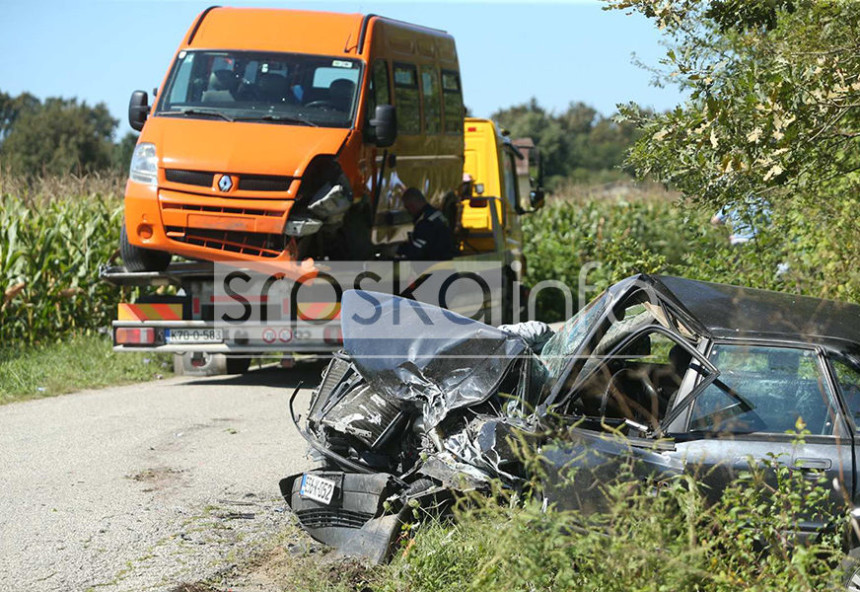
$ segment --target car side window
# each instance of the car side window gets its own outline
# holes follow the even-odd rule
[[[848,364],[839,360],[831,359],[832,364],[842,396],[846,406],[848,414],[850,414],[854,422],[856,431],[860,433],[860,371]]]
[[[745,433],[751,432],[790,433],[802,426],[815,435],[832,435],[836,414],[831,395],[824,381],[816,353],[810,350],[781,347],[716,344],[709,360],[720,370],[720,375],[693,401],[688,428],[691,432],[712,432]]]
[[[638,334],[607,355],[597,356],[600,365],[579,389],[579,412],[587,416],[615,419],[628,419],[653,428],[657,427],[671,407],[685,375],[691,366],[692,356],[684,347],[661,331],[645,331]]]

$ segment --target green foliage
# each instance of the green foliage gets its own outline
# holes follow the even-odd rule
[[[16,346],[6,346],[0,349],[0,404],[21,400],[53,396],[88,388],[101,388],[118,384],[149,380],[173,373],[171,355],[149,353],[131,354],[113,353],[111,338],[105,335],[78,335],[64,336],[63,342],[24,348]]]
[[[133,152],[140,134],[136,132],[128,132],[115,146],[113,154],[113,166],[117,173],[123,175],[127,174],[129,169]]]
[[[28,93],[23,93],[17,97],[13,97],[5,92],[0,91],[0,141],[2,141],[12,128],[16,120],[21,113],[38,108],[41,102],[34,96]]]
[[[591,489],[602,495],[604,510],[587,513],[554,503],[544,504],[539,496],[525,498],[470,496],[457,506],[455,523],[426,520],[405,539],[390,565],[356,570],[353,561],[319,562],[307,557],[291,567],[284,590],[372,590],[376,592],[524,592],[574,590],[585,592],[728,592],[733,590],[807,592],[840,589],[842,549],[841,529],[849,524],[847,515],[829,505],[829,484],[788,468],[772,457],[759,463],[750,462],[752,469],[728,486],[717,503],[709,503],[696,480],[687,474],[658,481],[635,479],[636,466],[620,464],[618,476],[611,482],[594,483]],[[832,529],[805,543],[798,535],[800,523],[810,518],[831,523]],[[562,486],[572,486],[578,472],[569,469],[562,475]],[[568,501],[553,492],[549,498]]]
[[[664,31],[669,48],[663,61],[662,83],[676,83],[689,92],[687,103],[665,114],[643,114],[634,105],[623,110],[626,117],[644,130],[630,154],[629,163],[641,177],[657,178],[711,209],[740,205],[751,195],[766,199],[772,208],[774,226],[797,250],[824,295],[854,299],[860,290],[860,277],[854,264],[860,254],[860,219],[856,214],[860,164],[860,52],[860,4],[853,2],[824,2],[771,0],[704,2],[673,0],[656,4],[648,0],[614,0],[609,3],[615,8],[640,11]]]
[[[829,240],[821,232],[813,233],[807,221],[797,218],[796,225],[809,233],[799,238],[796,233],[786,234],[776,225],[762,227],[754,240],[744,244],[730,245],[727,228],[709,223],[713,211],[689,201],[673,201],[663,198],[621,200],[608,198],[581,198],[573,200],[555,200],[537,213],[523,219],[527,267],[526,284],[532,287],[543,281],[556,280],[565,283],[576,296],[583,286],[586,301],[616,281],[638,272],[673,275],[703,280],[791,292],[819,297],[831,295],[858,301],[860,293],[841,282],[859,272],[846,265],[821,268],[821,259],[831,256]],[[538,319],[552,321],[565,319],[564,298],[558,290],[538,290],[536,295]]]
[[[68,332],[93,330],[108,326],[115,315],[117,303],[130,295],[98,280],[98,267],[115,257],[122,212],[118,181],[91,179],[76,185],[71,177],[62,183],[43,182],[42,186],[32,190],[21,184],[13,184],[0,178],[0,284],[4,297],[0,305],[0,343],[30,344],[62,339]]]
[[[573,590],[592,591],[683,591],[776,590],[795,591],[830,590],[839,579],[837,565],[842,555],[841,540],[837,532],[819,537],[812,545],[802,545],[796,535],[798,524],[808,517],[809,508],[825,507],[828,484],[812,482],[771,458],[728,487],[719,503],[709,506],[694,479],[684,476],[660,482],[632,480],[632,467],[623,470],[616,481],[599,485],[606,502],[607,511],[587,514],[533,501],[515,504],[486,500],[472,503],[458,512],[456,526],[429,524],[396,557],[393,564],[378,574],[374,590],[422,592]],[[818,513],[838,524],[846,522],[838,513],[825,515],[823,510]]]
[[[104,102],[92,107],[75,99],[49,98],[43,103],[30,104],[16,113],[4,137],[0,148],[3,164],[10,172],[31,176],[44,175],[81,174],[105,169],[111,166],[114,149],[112,139],[113,132],[118,122],[110,114]]]
[[[581,102],[571,103],[565,112],[557,115],[547,111],[533,98],[529,103],[514,106],[497,111],[491,117],[511,132],[512,138],[531,137],[540,149],[543,160],[544,172],[552,189],[558,188],[565,179],[592,179],[593,174],[608,171],[617,171],[617,177],[628,177],[619,170],[627,150],[635,139],[638,133],[634,124],[600,116],[595,109]]]

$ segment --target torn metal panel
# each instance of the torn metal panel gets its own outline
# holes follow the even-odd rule
[[[377,394],[386,398],[413,403],[419,407],[427,430],[436,426],[452,411],[484,402],[493,394],[517,356],[527,351],[526,343],[519,337],[446,310],[390,295],[360,291],[349,291],[344,294],[342,320],[344,348],[361,374]]]

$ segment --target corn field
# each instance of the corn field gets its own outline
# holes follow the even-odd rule
[[[115,313],[116,305],[123,296],[121,290],[98,281],[98,266],[115,258],[122,215],[122,185],[119,179],[93,177],[40,180],[32,184],[0,176],[0,285],[4,294],[0,307],[0,343],[10,345],[42,343],[62,338],[70,332],[92,331],[109,325]]]
[[[710,226],[710,213],[696,210],[665,194],[612,194],[579,187],[553,199],[542,211],[523,219],[528,286],[548,279],[562,281],[576,292],[581,268],[589,270],[585,278],[592,290],[589,297],[619,279],[642,271],[830,297],[860,300],[860,295],[835,293],[832,288],[840,279],[817,264],[817,253],[764,228],[751,244],[730,246],[727,229]],[[0,343],[7,345],[36,344],[62,339],[71,332],[89,332],[108,327],[115,316],[116,303],[137,295],[98,281],[98,267],[117,258],[118,235],[122,218],[123,179],[116,177],[67,177],[26,182],[0,174],[0,322]],[[553,294],[538,302],[539,319],[558,320],[564,317],[564,303]]]

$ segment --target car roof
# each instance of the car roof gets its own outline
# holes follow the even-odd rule
[[[813,343],[852,353],[860,352],[860,305],[772,291],[666,276],[650,276],[650,280],[659,292],[667,293],[716,338],[754,338]]]

